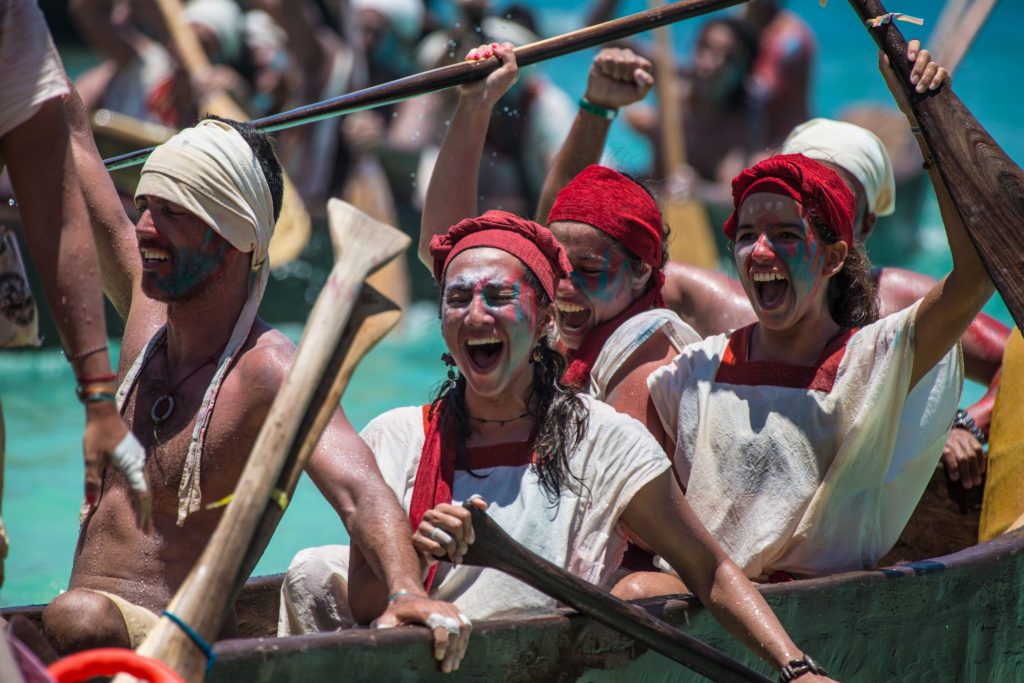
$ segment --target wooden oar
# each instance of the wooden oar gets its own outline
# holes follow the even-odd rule
[[[384,333],[386,325],[373,326],[372,338],[344,334],[365,277],[408,247],[410,239],[398,230],[375,221],[336,199],[328,203],[331,237],[335,252],[335,264],[312,310],[288,375],[276,396],[230,502],[211,539],[167,609],[209,644],[216,637],[236,589],[244,580],[243,569],[252,563],[250,549],[271,501],[285,503],[291,491],[275,491],[290,459],[299,470],[316,444],[347,383],[356,360]],[[207,661],[205,655],[179,625],[164,615],[137,651],[165,662],[191,683],[202,681]],[[264,543],[280,515],[272,512],[273,523],[263,525],[258,542]],[[288,473],[292,487],[297,476]]]
[[[663,176],[667,179],[682,171],[686,165],[686,151],[684,133],[684,114],[681,105],[674,58],[669,27],[664,26],[655,30],[656,47],[655,58],[655,83],[660,111],[660,125],[664,159]],[[669,245],[669,256],[671,260],[713,269],[718,266],[718,253],[707,211],[702,201],[695,197],[675,197],[669,196],[663,206],[665,220],[671,230]],[[661,4],[661,0],[649,0],[652,7]]]
[[[484,512],[468,501],[464,505],[471,513],[475,539],[464,558],[466,564],[498,569],[613,629],[631,637],[660,653],[714,681],[772,683],[769,679],[725,654],[663,622],[640,607],[623,601],[540,557],[514,540]]]
[[[930,39],[935,49],[935,61],[953,73],[957,68],[996,4],[996,0],[976,0],[967,8],[963,8],[964,2],[948,2]]]
[[[494,57],[481,61],[463,62],[434,69],[256,120],[251,122],[263,132],[269,133],[345,114],[395,103],[415,96],[437,91],[484,78],[500,66],[500,59]],[[677,2],[515,48],[518,64],[523,67],[623,38],[664,25],[743,3],[748,0],[682,0]],[[104,160],[110,170],[142,163],[152,150],[144,149]]]
[[[906,57],[906,41],[897,27],[890,23],[867,29],[877,44],[886,53],[909,100],[915,117],[945,185],[986,268],[1018,325],[1024,324],[1024,262],[1021,258],[1024,248],[1024,173],[993,139],[950,88],[944,87],[919,95],[909,81],[910,65]],[[848,0],[863,22],[888,13],[879,0]]]
[[[93,114],[91,120],[91,127],[96,138],[104,137],[125,143],[125,149],[128,145],[139,146],[143,145],[154,146],[164,143],[178,131],[174,129],[157,123],[146,121],[118,112],[106,109],[98,109]]]
[[[284,193],[281,211],[269,248],[271,264],[276,267],[292,261],[300,255],[308,242],[311,232],[311,220],[303,202],[290,178],[284,174]],[[156,0],[182,64],[194,84],[212,68],[204,49],[184,17],[182,3],[178,0]],[[219,90],[205,95],[200,105],[201,111],[238,121],[247,121],[249,117],[243,109],[223,91]]]

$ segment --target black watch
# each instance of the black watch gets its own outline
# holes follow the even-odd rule
[[[802,676],[807,673],[812,673],[820,675],[828,675],[824,668],[808,655],[804,654],[800,659],[791,660],[785,665],[780,670],[778,679],[780,683],[788,683]]]

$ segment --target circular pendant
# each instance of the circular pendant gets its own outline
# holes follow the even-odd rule
[[[175,405],[174,399],[170,396],[165,394],[159,397],[151,406],[151,417],[155,426],[159,426],[167,420],[173,412]],[[160,409],[161,405],[165,406],[162,412]]]

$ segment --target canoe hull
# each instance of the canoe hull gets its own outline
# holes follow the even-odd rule
[[[1024,676],[1024,577],[1024,532],[1017,532],[945,557],[890,568],[762,587],[763,593],[794,639],[845,681],[1014,681]],[[342,632],[290,638],[253,638],[224,641],[217,644],[218,661],[206,680],[211,683],[279,681],[334,682],[343,671],[347,680],[532,681],[698,681],[700,677],[593,621],[574,613],[524,621],[480,623],[474,631],[472,645],[460,670],[451,676],[439,673],[430,658],[429,637],[423,629]],[[644,606],[670,623],[761,670],[771,674],[724,631],[715,619],[692,598],[647,601]]]

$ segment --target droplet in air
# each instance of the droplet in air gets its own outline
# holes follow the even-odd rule
[[[12,207],[16,206],[16,201],[14,198],[10,198],[8,201],[8,205]]]

